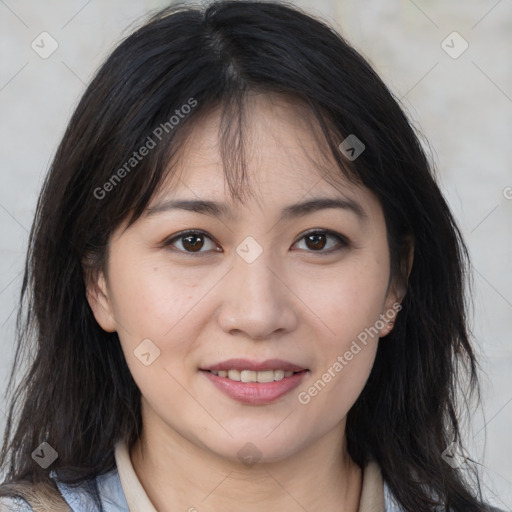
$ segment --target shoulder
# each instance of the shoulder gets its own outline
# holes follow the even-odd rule
[[[391,491],[386,483],[384,481],[384,491],[385,511],[388,512],[403,512],[403,508],[400,507],[398,503],[395,499]]]
[[[64,502],[62,504],[63,508],[58,507],[60,511],[65,509],[71,512],[88,512],[99,509],[95,497],[99,498],[104,512],[129,512],[117,469],[115,469],[105,474],[97,476],[94,480],[85,482],[79,485],[75,486],[68,485],[60,481],[54,473],[50,475],[53,479]],[[34,512],[34,510],[27,501],[20,496],[15,497],[0,497],[0,512]]]
[[[20,498],[16,498],[0,497],[0,512],[33,512],[33,510],[30,506],[24,499]]]
[[[104,512],[129,512],[117,469],[114,469],[105,474],[97,476],[93,482],[85,483],[79,486],[73,486],[67,485],[57,479],[55,480],[59,490],[73,512],[83,512],[92,510],[96,510],[93,493],[97,492],[97,494],[101,501]]]

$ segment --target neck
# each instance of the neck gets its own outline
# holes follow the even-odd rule
[[[144,427],[141,437],[131,448],[130,455],[134,469],[149,498],[159,512],[167,512],[178,510],[193,512],[235,511],[256,512],[263,510],[301,512],[357,512],[361,493],[362,471],[348,455],[344,438],[344,423],[327,433],[320,439],[283,460],[272,462],[260,462],[250,465],[221,457],[207,448],[195,444],[161,422],[155,415],[148,414],[143,423]]]

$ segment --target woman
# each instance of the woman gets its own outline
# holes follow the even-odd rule
[[[162,11],[122,43],[107,60],[83,95],[60,145],[40,197],[31,237],[22,296],[25,314],[20,325],[17,363],[32,340],[36,356],[13,399],[0,464],[8,469],[5,483],[0,488],[7,510],[184,510],[433,511],[487,511],[461,448],[455,395],[459,371],[466,371],[473,390],[477,386],[476,363],[467,332],[464,299],[467,251],[415,133],[392,95],[365,60],[328,26],[292,7],[272,2],[220,1],[202,9],[181,7]],[[14,406],[23,408],[15,426]]]

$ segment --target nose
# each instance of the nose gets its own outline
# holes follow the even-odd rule
[[[284,267],[272,260],[264,250],[253,262],[249,263],[236,253],[232,268],[223,281],[217,320],[223,331],[229,334],[239,334],[257,340],[268,339],[273,336],[282,335],[295,329],[298,322],[297,313],[299,300],[292,292],[293,285],[289,284]]]

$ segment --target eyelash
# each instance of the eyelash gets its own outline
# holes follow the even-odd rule
[[[320,250],[316,251],[312,250],[305,250],[308,252],[315,254],[315,253],[328,255],[341,250],[349,246],[350,244],[347,238],[339,233],[330,230],[320,229],[312,230],[305,233],[298,239],[296,243],[302,240],[308,236],[316,234],[321,235],[326,235],[336,238],[339,244],[339,247],[326,250]],[[174,242],[190,235],[201,235],[213,241],[213,239],[205,232],[201,230],[187,230],[174,235],[165,241],[162,245],[170,248],[170,250],[184,254],[188,256],[196,256],[209,251],[188,251],[171,247]]]

